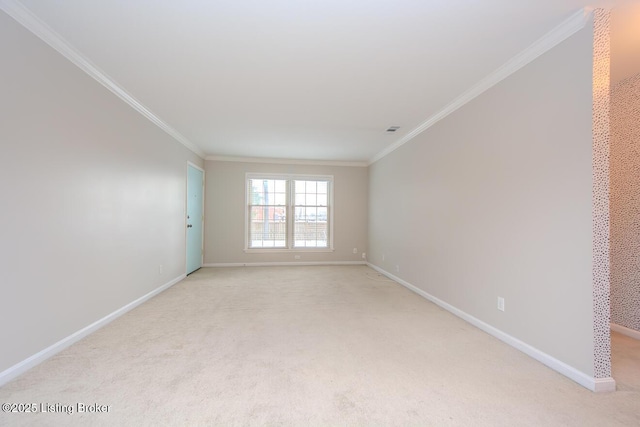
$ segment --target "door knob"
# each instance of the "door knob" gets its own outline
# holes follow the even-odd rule
[[[192,228],[192,224],[188,224],[187,227],[188,228]]]

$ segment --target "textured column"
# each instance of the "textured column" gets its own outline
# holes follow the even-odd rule
[[[595,9],[594,14],[593,97],[593,275],[594,333],[594,375],[595,379],[611,377],[610,311],[610,258],[609,195],[610,103],[610,12],[602,9]]]

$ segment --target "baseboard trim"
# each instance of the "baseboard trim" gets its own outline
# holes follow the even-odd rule
[[[363,261],[335,261],[333,262],[262,262],[240,263],[211,263],[203,264],[202,267],[252,267],[275,266],[309,266],[352,265],[367,265],[367,262]]]
[[[0,373],[0,387],[63,350],[106,325],[131,310],[184,279],[187,275],[183,274],[178,277],[150,292],[93,323],[35,354],[5,370]]]
[[[640,340],[640,331],[634,330],[618,324],[612,323],[610,325],[610,329],[613,331],[623,334],[627,336],[635,339]]]
[[[595,392],[602,392],[615,391],[615,381],[612,377],[606,378],[594,378],[555,358],[508,334],[437,298],[423,290],[413,285],[377,266],[368,262],[370,267],[382,274],[404,286],[410,290],[421,296],[496,338],[517,349],[584,387]]]
[[[593,384],[593,388],[585,386],[587,388],[597,393],[604,392],[612,392],[616,391],[616,384],[615,380],[611,377],[603,378],[595,378],[589,377]]]

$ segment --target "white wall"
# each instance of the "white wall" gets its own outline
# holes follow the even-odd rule
[[[0,372],[12,366],[177,277],[185,273],[185,232],[184,225],[186,160],[203,166],[203,161],[135,111],[5,14],[0,11],[0,192],[2,203],[0,211],[0,334],[2,341],[0,356]],[[165,268],[159,273],[159,264]]]
[[[464,312],[518,339],[590,376],[594,375],[594,356],[592,262],[592,72],[593,25],[590,25],[370,167],[369,256],[372,263]],[[505,313],[495,309],[498,295],[506,299]]]
[[[611,85],[613,86],[619,82],[634,76],[640,72],[640,56],[638,49],[640,49],[640,4],[629,3],[625,5],[621,5],[612,10],[611,17]]]
[[[361,253],[365,251],[367,246],[368,172],[366,167],[308,165],[215,161],[207,160],[206,164],[205,229],[205,249],[204,260],[205,264],[222,264],[280,262],[363,262]],[[334,252],[305,252],[245,253],[245,180],[247,172],[254,173],[268,173],[330,175],[334,175]],[[353,248],[357,248],[359,253],[353,254]],[[300,255],[300,260],[294,259],[294,255]]]
[[[611,229],[611,319],[613,323],[640,332],[640,6],[636,6],[613,10],[611,26],[611,72],[612,76],[611,99],[611,148],[610,152],[611,164],[611,203],[610,207]]]

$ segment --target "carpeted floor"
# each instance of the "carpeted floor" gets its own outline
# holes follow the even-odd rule
[[[612,373],[616,382],[617,391],[633,391],[640,392],[640,340],[635,339],[616,332],[611,332],[612,363]]]
[[[613,393],[595,394],[461,320],[365,266],[286,267],[202,269],[175,286],[1,388],[0,402],[49,404],[52,411],[72,407],[74,413],[0,414],[0,425],[115,425],[302,426],[640,426],[640,389],[631,382]],[[77,403],[108,405],[109,413],[77,413]]]

